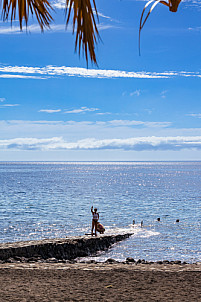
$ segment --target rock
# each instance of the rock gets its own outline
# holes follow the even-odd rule
[[[92,259],[93,260],[89,260],[84,263],[88,264],[96,263],[96,261]]]
[[[163,260],[163,264],[168,264],[171,263],[167,260]]]
[[[181,264],[181,261],[177,260],[178,261],[174,261],[174,264]]]
[[[53,257],[54,258],[50,258],[46,260],[46,262],[51,263],[58,263],[59,261],[59,260]]]
[[[157,261],[156,263],[161,265],[162,264],[164,263],[161,261]]]
[[[24,257],[19,257],[21,258],[21,262],[25,262],[25,263],[29,261],[27,261],[28,259]]]
[[[116,260],[112,258],[108,258],[105,262],[106,263],[113,264],[111,263],[116,263],[117,261]]]
[[[58,263],[66,263],[66,260],[64,259],[60,259],[62,260],[58,260]]]
[[[27,259],[26,262],[32,262],[50,259],[54,258],[58,260],[72,260],[79,257],[84,257],[92,255],[95,255],[98,251],[102,251],[112,246],[113,244],[125,239],[132,235],[132,233],[123,234],[97,237],[80,237],[60,239],[47,239],[35,241],[30,241],[10,243],[6,243],[0,244],[0,261],[7,261],[11,258],[14,259],[18,259],[15,261],[22,261],[19,259]]]
[[[14,260],[19,261],[17,262],[22,262],[22,259],[25,257],[14,256]]]
[[[135,262],[134,258],[130,257],[127,257],[126,260],[128,262],[134,263]]]
[[[27,259],[27,262],[37,262],[38,260],[38,258],[36,257],[31,257]]]
[[[5,261],[8,263],[15,263],[16,261],[12,258],[10,258]]]
[[[71,261],[69,260],[65,260],[65,263],[71,263]]]
[[[62,260],[62,263],[74,264],[78,262],[74,260]],[[58,260],[58,262],[59,264],[61,260]],[[64,261],[66,262],[63,262]]]

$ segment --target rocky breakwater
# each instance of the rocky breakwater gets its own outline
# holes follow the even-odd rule
[[[60,239],[47,239],[35,241],[29,241],[10,243],[6,243],[0,244],[0,262],[12,262],[12,260],[26,261],[35,260],[33,261],[42,260],[54,259],[61,260],[72,260],[78,257],[85,257],[91,255],[95,255],[99,251],[107,250],[109,248],[114,244],[125,239],[126,239],[133,234],[129,233],[128,234],[124,234],[96,237],[85,237],[87,236],[80,237]]]

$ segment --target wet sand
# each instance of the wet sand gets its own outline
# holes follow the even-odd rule
[[[77,263],[73,264],[57,263],[6,263],[0,265],[0,301],[55,301],[148,301],[201,301],[201,264],[169,265],[160,264],[105,264],[85,264]]]

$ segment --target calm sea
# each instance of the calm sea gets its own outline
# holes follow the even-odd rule
[[[122,260],[129,256],[139,259],[145,259],[150,261],[163,260],[180,260],[190,262],[201,261],[201,162],[74,162],[11,162],[0,162],[0,242],[9,242],[25,240],[83,235],[90,232],[91,222],[91,215],[90,211],[91,205],[96,206],[100,215],[100,220],[106,228],[106,234],[131,232],[135,233],[131,238],[115,246],[108,252],[98,256],[98,260],[102,261],[109,257]],[[135,226],[131,225],[135,219]],[[143,220],[143,227],[140,226]],[[160,217],[160,222],[156,220]]]

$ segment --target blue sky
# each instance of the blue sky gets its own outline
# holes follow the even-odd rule
[[[96,48],[98,67],[89,64],[88,70],[84,58],[73,51],[75,38],[72,34],[72,25],[65,32],[64,1],[56,0],[52,4],[55,10],[53,23],[50,30],[41,33],[36,21],[30,16],[28,29],[20,33],[18,21],[13,21],[12,30],[9,22],[0,22],[0,161],[14,160],[81,161],[95,160],[99,161],[122,160],[126,161],[145,160],[201,160],[201,71],[200,67],[201,57],[201,2],[194,0],[182,1],[177,13],[171,13],[165,5],[158,4],[150,16],[141,34],[141,57],[138,53],[138,32],[140,16],[146,1],[126,0],[96,1],[99,14],[99,28],[101,39]]]

